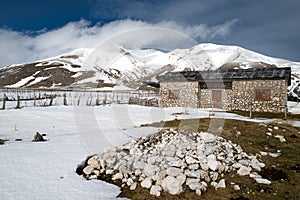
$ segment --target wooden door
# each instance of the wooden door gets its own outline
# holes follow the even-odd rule
[[[220,90],[212,90],[212,104],[214,108],[222,108],[222,91]]]

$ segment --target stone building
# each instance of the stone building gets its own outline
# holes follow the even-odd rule
[[[170,72],[157,78],[160,82],[160,100],[159,102],[161,107],[177,107],[210,108],[220,108],[226,110],[237,110],[248,111],[251,109],[256,112],[285,112],[287,100],[287,88],[291,81],[291,68],[263,68],[259,69],[253,68],[251,69],[233,69],[221,71],[192,71]]]

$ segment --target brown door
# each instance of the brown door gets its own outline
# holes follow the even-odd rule
[[[222,108],[222,99],[221,99],[222,97],[221,92],[223,91],[219,90],[212,90],[212,104],[214,108]]]

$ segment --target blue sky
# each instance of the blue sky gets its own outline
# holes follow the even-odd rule
[[[25,1],[19,0],[9,0],[0,2],[0,43],[2,47],[0,51],[0,66],[44,58],[66,52],[76,48],[85,47],[89,48],[113,34],[135,28],[152,26],[157,27],[164,27],[176,30],[188,35],[200,43],[209,42],[219,44],[237,45],[267,55],[296,61],[300,61],[300,0],[294,0],[185,0],[78,0],[47,0],[41,1],[29,0]]]

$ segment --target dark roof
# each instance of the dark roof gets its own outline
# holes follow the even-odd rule
[[[189,71],[173,72],[169,72],[163,75],[158,77],[158,79],[160,82],[195,81],[199,81],[199,82],[203,81],[224,80],[234,80],[238,79],[242,80],[249,79],[287,79],[289,85],[291,80],[291,70],[290,66],[285,68],[264,68],[256,69],[258,68],[244,69],[232,69],[228,70],[204,71]]]

